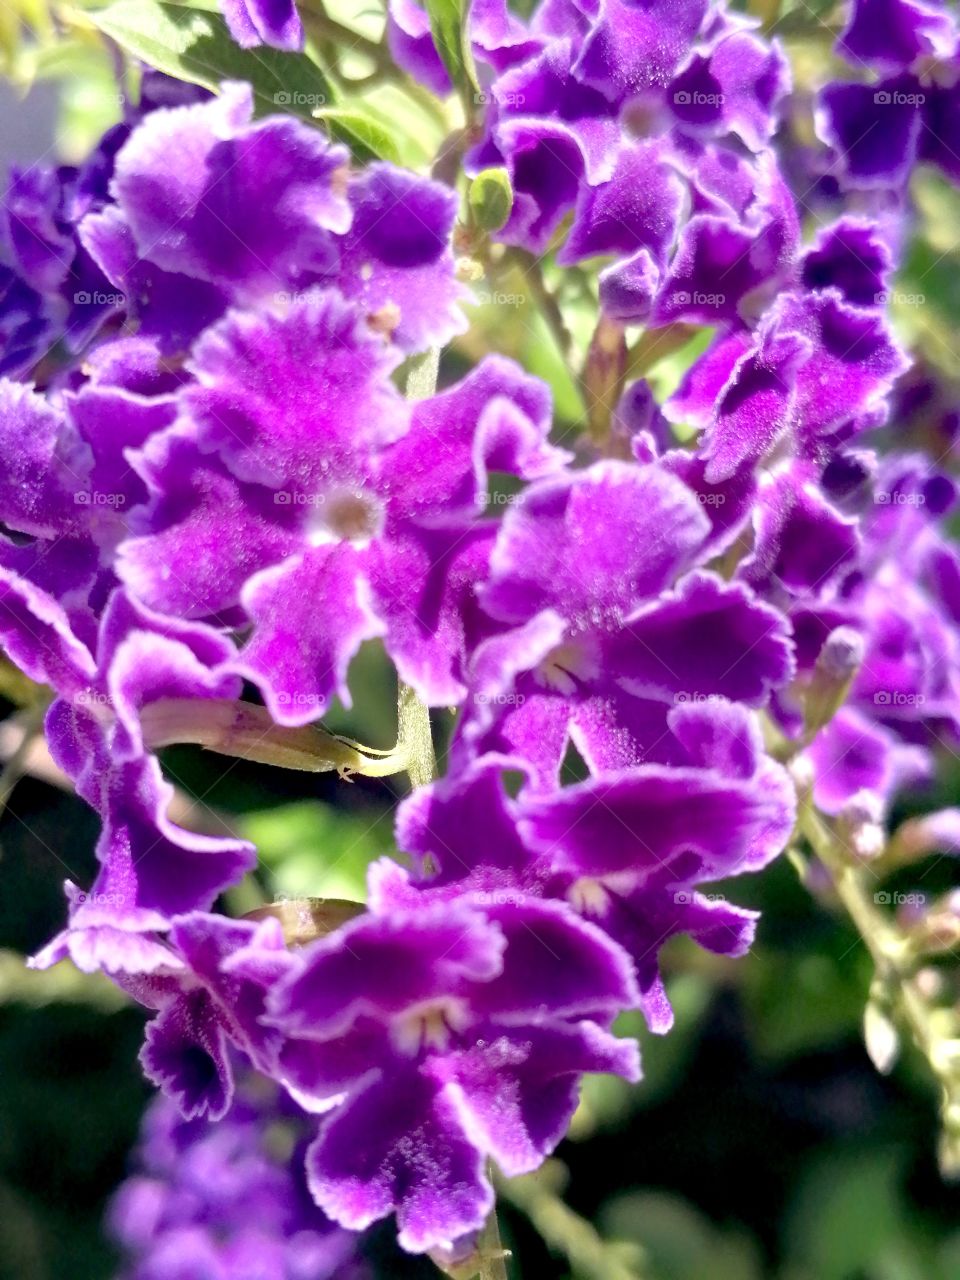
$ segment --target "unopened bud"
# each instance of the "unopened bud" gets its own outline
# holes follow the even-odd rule
[[[468,203],[473,223],[484,232],[497,232],[506,224],[513,206],[513,192],[509,175],[505,168],[496,167],[483,170],[471,181],[468,196]]]
[[[865,790],[861,790],[851,797],[837,818],[837,829],[855,857],[862,860],[876,859],[884,850],[886,842],[886,833],[883,825],[884,809],[882,800],[876,793]]]
[[[885,1075],[891,1071],[899,1056],[900,1044],[898,1032],[889,1015],[873,995],[865,1007],[863,1029],[865,1047],[874,1066],[880,1074]]]
[[[843,625],[836,628],[829,634],[821,650],[817,660],[817,667],[837,679],[848,681],[854,676],[861,665],[865,654],[865,644],[862,634],[851,627]]]
[[[805,724],[808,732],[815,732],[827,725],[845,700],[851,683],[863,661],[865,649],[863,637],[850,626],[842,626],[833,630],[826,639],[818,657],[806,693],[804,704]]]
[[[891,842],[891,857],[898,865],[908,863],[934,852],[955,854],[960,852],[960,808],[947,808],[905,821],[896,831]]]

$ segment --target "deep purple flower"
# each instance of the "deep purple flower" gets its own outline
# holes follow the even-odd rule
[[[125,1254],[124,1280],[183,1280],[200,1275],[212,1280],[327,1280],[333,1276],[361,1280],[366,1271],[350,1265],[356,1238],[335,1228],[311,1200],[302,1174],[302,1152],[309,1120],[299,1109],[263,1079],[248,1073],[228,1113],[215,1124],[203,1118],[185,1120],[167,1098],[156,1098],[145,1115],[131,1173],[113,1197],[108,1212],[108,1229]],[[275,1141],[281,1135],[294,1148],[286,1159]]]
[[[51,751],[84,800],[99,813],[103,826],[96,850],[101,869],[88,893],[67,882],[70,911],[68,925],[34,960],[40,968],[69,955],[81,969],[131,973],[150,972],[165,964],[166,951],[155,935],[168,929],[174,914],[210,907],[220,891],[239,880],[255,860],[254,850],[244,841],[187,832],[166,816],[172,793],[145,741],[140,714],[148,704],[171,698],[195,699],[237,697],[240,680],[224,669],[234,650],[227,640],[207,627],[158,618],[117,593],[112,597],[102,622],[98,655],[81,685],[82,669],[74,676],[75,686],[49,710],[46,729]]]
[[[657,967],[657,951],[667,936],[686,931],[711,950],[740,955],[751,942],[756,916],[730,905],[722,895],[702,895],[698,886],[763,866],[783,848],[794,819],[793,789],[783,769],[763,755],[757,725],[748,712],[722,699],[687,695],[663,717],[663,737],[652,763],[599,775],[587,782],[541,795],[527,785],[513,802],[503,792],[500,776],[505,768],[528,769],[523,758],[488,755],[408,799],[400,810],[398,845],[421,856],[423,893],[450,901],[469,891],[497,902],[527,895],[562,898],[628,950],[637,966],[645,1014],[653,1030],[667,1031],[673,1018]]]
[[[260,684],[276,719],[299,724],[321,715],[335,691],[344,697],[347,664],[362,640],[380,634],[401,671],[432,702],[456,701],[463,692],[459,673],[465,641],[461,607],[477,557],[492,538],[492,527],[479,525],[489,467],[531,477],[558,468],[564,456],[545,444],[549,406],[544,387],[509,363],[492,357],[451,390],[413,406],[401,398],[388,378],[399,357],[365,326],[358,311],[330,292],[298,298],[282,315],[273,309],[234,313],[205,335],[192,357],[197,384],[181,392],[181,418],[171,431],[154,436],[136,463],[155,496],[144,519],[145,534],[123,545],[118,568],[128,586],[154,608],[201,618],[240,606],[255,625],[237,669]]]
[[[714,540],[712,525],[697,494],[664,468],[607,462],[582,473],[538,483],[507,513],[491,558],[490,575],[480,594],[485,609],[501,623],[501,633],[484,641],[473,656],[469,676],[471,696],[459,731],[458,746],[469,754],[487,750],[517,752],[529,761],[541,787],[553,787],[570,734],[592,769],[619,767],[657,756],[658,744],[669,741],[666,714],[677,698],[721,696],[761,705],[770,689],[790,678],[791,657],[782,620],[742,586],[728,586],[711,574],[693,570]],[[713,639],[708,653],[700,643],[705,626]]]
[[[838,50],[854,65],[865,64],[886,70],[908,68],[920,58],[949,58],[957,49],[957,33],[955,20],[948,10],[936,4],[928,4],[921,0],[852,0],[847,24],[838,42]]]
[[[306,1159],[310,1191],[327,1214],[343,1225],[359,1230],[395,1210],[401,1246],[416,1252],[449,1245],[481,1227],[494,1200],[484,1169],[485,1157],[492,1156],[508,1176],[535,1169],[563,1136],[576,1104],[579,1078],[586,1071],[613,1071],[635,1080],[639,1072],[635,1044],[617,1040],[605,1029],[615,1012],[636,1002],[636,990],[626,957],[602,932],[558,904],[519,899],[493,903],[489,895],[464,893],[456,903],[423,903],[397,866],[383,862],[371,872],[371,912],[306,949],[269,998],[270,1022],[286,1035],[279,1067],[310,1109],[329,1109]]]
[[[703,451],[708,460],[707,479],[721,480],[731,475],[745,462],[755,462],[787,436],[791,452],[825,461],[831,451],[858,432],[882,424],[893,383],[909,364],[877,309],[851,306],[833,287],[820,293],[783,293],[765,314],[753,338],[738,333],[718,337],[704,355],[689,369],[677,393],[668,401],[664,411],[671,420],[706,428]]]
[[[302,25],[293,0],[222,0],[221,8],[231,35],[242,48],[252,48],[262,44],[286,51],[298,51],[303,47],[304,37]]]

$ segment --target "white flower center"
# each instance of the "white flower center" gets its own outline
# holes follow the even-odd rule
[[[575,692],[577,681],[587,681],[599,674],[599,666],[596,656],[583,641],[571,640],[560,644],[550,651],[535,669],[534,676],[541,685],[568,696]]]
[[[447,1049],[454,1034],[462,1030],[469,1021],[469,1013],[464,1001],[455,997],[439,997],[408,1009],[393,1022],[391,1029],[391,1037],[398,1051],[412,1057],[422,1049],[429,1049],[442,1052]]]
[[[382,532],[384,521],[384,510],[378,498],[359,489],[344,489],[333,490],[323,494],[317,504],[310,537],[311,545],[320,545],[332,542],[348,542],[359,548],[365,547]]]

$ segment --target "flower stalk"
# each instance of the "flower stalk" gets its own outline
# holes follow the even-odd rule
[[[400,742],[392,751],[380,751],[328,731],[318,725],[288,726],[275,724],[266,707],[228,699],[193,700],[189,699],[164,699],[143,708],[141,719],[145,741],[153,749],[176,744],[192,743],[219,754],[285,768],[317,773],[335,770],[345,780],[356,774],[371,777],[386,777],[405,771],[408,763],[407,747]]]
[[[943,1176],[954,1178],[960,1175],[960,1032],[954,1012],[936,1006],[922,980],[924,956],[915,941],[878,909],[867,882],[864,868],[856,863],[831,825],[815,810],[809,790],[800,797],[799,828],[829,876],[833,891],[868,949],[876,971],[865,1014],[865,1036],[871,1057],[882,1072],[891,1069],[897,1055],[896,1023],[905,1029],[927,1061],[940,1090],[941,1133],[939,1155]]]

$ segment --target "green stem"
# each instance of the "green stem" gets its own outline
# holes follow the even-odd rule
[[[400,682],[398,686],[398,753],[402,753],[405,761],[404,767],[414,788],[425,785],[436,777],[437,765],[432,736],[429,710],[408,685]]]
[[[800,799],[800,827],[818,858],[830,874],[835,892],[868,949],[878,971],[900,977],[907,976],[901,969],[907,949],[897,932],[869,898],[862,871],[852,862],[841,847],[838,839],[815,810],[809,793]]]
[[[869,884],[862,869],[850,856],[837,835],[815,810],[809,791],[800,798],[799,826],[817,857],[828,872],[837,897],[869,951],[875,967],[875,988],[881,1002],[900,1020],[927,1061],[941,1089],[941,1166],[946,1175],[955,1177],[960,1167],[960,1043],[954,1018],[947,1028],[942,1013],[926,996],[916,978],[920,960],[910,939],[877,907],[870,890],[879,881],[874,873]]]
[[[436,777],[437,767],[428,708],[420,700],[412,688],[400,681],[398,687],[398,749],[405,752],[407,762],[405,767],[412,787],[424,786]],[[405,390],[408,399],[419,400],[433,395],[436,391],[439,370],[440,352],[438,348],[432,348],[411,361],[408,367]]]
[[[33,706],[40,703],[46,708],[52,696],[48,687],[33,683],[0,652],[0,695],[15,705],[21,707]]]
[[[591,441],[600,452],[606,452],[610,443],[612,415],[622,393],[626,377],[627,350],[623,326],[601,315],[589,345],[581,379],[581,387],[587,411],[587,424]]]
[[[300,12],[306,26],[314,33],[356,50],[371,59],[380,71],[389,74],[392,78],[396,76],[397,71],[386,46],[359,33],[330,17],[325,11],[321,0],[312,0],[309,5],[299,4]]]
[[[662,327],[649,329],[644,331],[629,350],[627,355],[626,376],[631,379],[643,376],[647,373],[660,361],[687,344],[697,332],[696,328],[690,325],[681,323],[673,323]]]
[[[637,1257],[638,1247],[629,1245],[618,1246],[604,1240],[590,1223],[572,1210],[562,1199],[561,1194],[567,1171],[556,1161],[549,1161],[539,1172],[508,1180],[499,1180],[500,1193],[522,1211],[551,1249],[567,1258],[573,1272],[587,1280],[644,1280],[641,1259]]]
[[[529,287],[539,310],[551,332],[559,352],[564,359],[568,361],[573,349],[573,338],[566,324],[557,299],[547,286],[543,276],[540,261],[528,252],[520,249],[510,249],[505,253],[501,262],[502,266],[515,265],[522,274],[526,283]]]
[[[366,907],[361,903],[338,899],[312,898],[287,899],[258,907],[245,913],[243,918],[256,921],[272,917],[280,921],[287,947],[302,946],[320,937],[326,936],[363,913]]]
[[[496,1210],[492,1210],[477,1242],[480,1269],[478,1273],[478,1280],[507,1280],[506,1258],[510,1255],[503,1249]]]
[[[3,765],[0,775],[0,818],[5,811],[11,796],[17,784],[27,771],[31,751],[42,728],[46,705],[28,709],[19,720],[23,735],[18,744]]]

